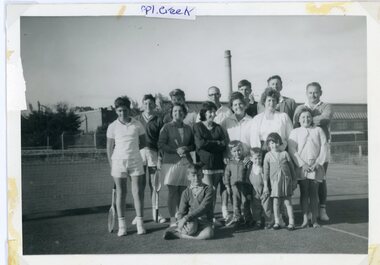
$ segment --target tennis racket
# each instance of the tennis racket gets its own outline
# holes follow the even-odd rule
[[[160,174],[160,170],[156,170],[155,174],[153,176],[153,198],[152,203],[153,201],[153,207],[155,211],[155,222],[159,222],[158,218],[159,214],[159,192],[161,188]]]
[[[116,209],[115,205],[116,199],[116,190],[114,187],[112,190],[112,201],[111,206],[109,210],[108,217],[108,229],[109,233],[111,233],[113,232],[115,228],[116,218]]]

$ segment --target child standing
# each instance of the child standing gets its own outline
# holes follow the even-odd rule
[[[242,143],[237,140],[229,142],[229,146],[232,157],[232,159],[228,162],[226,167],[223,181],[226,186],[228,195],[232,194],[233,200],[233,204],[234,212],[233,217],[230,221],[226,223],[226,226],[231,226],[243,221],[248,224],[252,221],[252,217],[250,212],[250,208],[251,186],[249,182],[248,175],[248,169],[249,165],[244,161],[244,157]],[[241,206],[243,206],[243,210],[244,220],[241,214]]]
[[[262,226],[261,218],[264,217],[265,221],[265,228],[268,229],[273,225],[272,204],[273,203],[270,194],[269,186],[268,181],[269,181],[268,176],[263,174],[262,161],[262,150],[259,148],[251,148],[250,150],[252,165],[250,172],[249,179],[253,187],[252,193],[251,208],[253,219],[255,223],[256,228],[261,228]]]
[[[280,151],[280,147],[282,144],[282,139],[278,133],[270,133],[267,138],[266,142],[269,152],[265,155],[264,162],[264,178],[270,179],[271,189],[271,196],[273,199],[273,207],[275,222],[273,229],[276,230],[280,229],[280,204],[284,201],[289,219],[289,223],[287,229],[290,231],[295,229],[293,210],[291,202],[291,197],[297,186],[295,171],[289,155],[286,151]]]
[[[107,155],[109,163],[111,167],[111,176],[113,177],[116,187],[116,208],[118,216],[118,221],[119,227],[118,236],[123,236],[127,234],[125,214],[125,203],[127,191],[127,177],[131,178],[132,191],[136,213],[137,230],[137,234],[145,234],[143,223],[144,180],[144,173],[143,162],[139,150],[145,147],[145,134],[143,126],[140,122],[129,116],[131,103],[128,97],[120,97],[115,100],[115,107],[118,118],[108,126],[107,133]]]

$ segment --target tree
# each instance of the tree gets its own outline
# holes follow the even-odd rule
[[[55,111],[33,111],[27,116],[21,118],[21,138],[23,147],[42,146],[50,145],[54,149],[61,148],[61,140],[60,138],[63,132],[70,134],[78,133],[81,122],[79,116],[72,111],[70,111],[66,103],[57,103]],[[65,142],[65,144],[70,144],[70,142]]]

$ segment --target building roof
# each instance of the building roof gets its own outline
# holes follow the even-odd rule
[[[359,134],[363,134],[366,132],[360,131],[333,131],[332,130],[331,135],[344,135]]]
[[[367,118],[367,113],[361,112],[335,112],[333,115],[333,119],[344,120],[354,120],[352,119],[366,120]]]
[[[335,112],[333,115],[333,119],[338,120],[367,120],[367,113],[365,112],[354,112],[356,111],[349,112],[345,112],[339,111],[341,112]],[[204,102],[191,101],[187,101],[187,106],[189,107],[190,111],[199,112],[200,108],[201,110],[202,104]],[[230,105],[226,102],[222,102],[223,105],[228,106]]]

